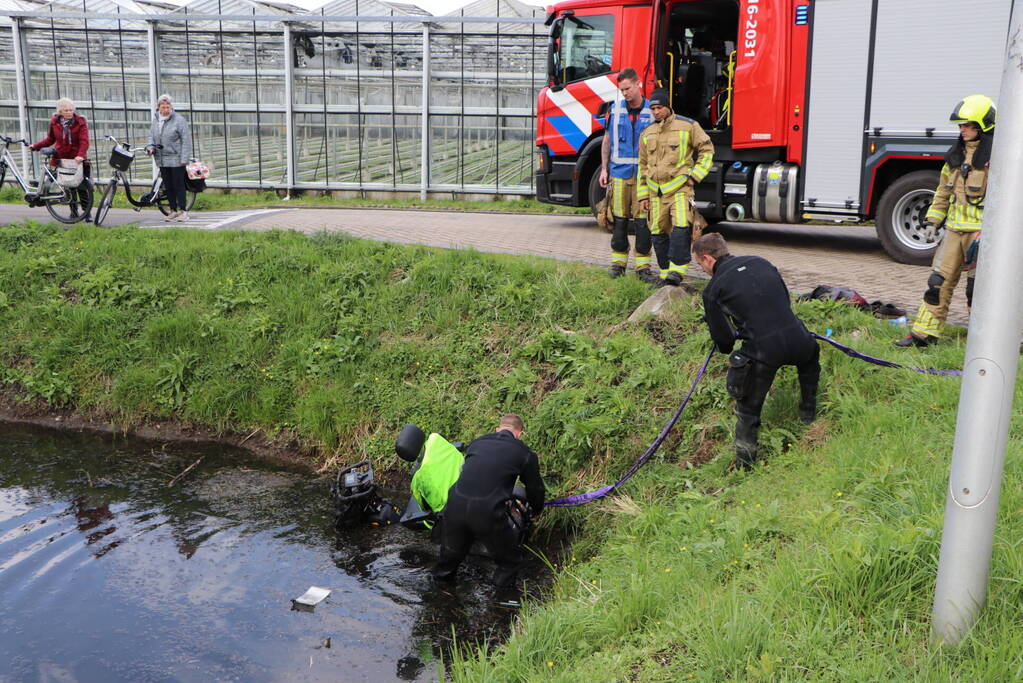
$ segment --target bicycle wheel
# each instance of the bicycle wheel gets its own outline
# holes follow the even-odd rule
[[[105,189],[95,214],[94,221],[97,226],[101,226],[105,219],[112,205],[117,186],[117,180],[112,178]]]
[[[43,200],[49,213],[57,220],[63,223],[72,224],[83,220],[92,208],[94,193],[94,189],[90,179],[84,179],[81,185],[76,188],[66,189],[61,198]]]
[[[158,208],[165,216],[170,214],[171,211],[166,193],[161,189],[156,201]],[[186,202],[184,211],[191,211],[196,199],[197,193],[186,189],[185,197]]]

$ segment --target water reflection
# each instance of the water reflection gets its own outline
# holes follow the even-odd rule
[[[459,639],[490,639],[506,633],[510,614],[495,605],[480,568],[467,567],[458,586],[450,591],[435,591],[428,571],[436,552],[425,537],[399,527],[367,527],[339,533],[334,529],[325,480],[285,469],[253,466],[250,460],[223,450],[169,449],[0,427],[0,637],[0,680],[205,680],[435,680],[437,657],[450,642],[453,627]],[[290,610],[291,600],[312,585],[330,587],[334,593],[311,614]],[[201,463],[173,486],[167,484],[200,456]]]

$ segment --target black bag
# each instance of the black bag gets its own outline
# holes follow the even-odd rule
[[[198,193],[205,191],[206,187],[206,180],[201,178],[195,179],[185,178],[185,184],[186,190]]]

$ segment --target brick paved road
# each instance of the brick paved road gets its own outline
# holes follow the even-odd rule
[[[451,248],[471,247],[484,252],[533,255],[605,265],[609,256],[609,236],[588,217],[485,214],[354,209],[300,209],[269,215],[242,223],[245,229],[287,228],[308,232],[335,230],[368,239]],[[920,300],[930,268],[895,263],[883,251],[872,227],[854,226],[799,226],[745,223],[721,226],[734,254],[758,254],[768,259],[778,267],[793,292],[808,292],[819,284],[842,285],[858,290],[868,301],[881,300],[894,303],[913,314]],[[949,322],[966,323],[965,295],[959,292],[953,304]]]
[[[215,216],[195,214],[196,229],[289,229],[310,233],[323,230],[344,232],[359,238],[451,248],[473,248],[483,252],[532,255],[605,265],[609,254],[609,236],[587,216],[554,216],[359,209],[289,209],[271,212],[246,211],[218,212]],[[793,292],[805,292],[820,284],[843,285],[859,291],[868,301],[881,300],[899,305],[911,314],[919,303],[929,269],[895,263],[883,252],[871,226],[797,226],[745,223],[722,225],[722,234],[728,239],[733,253],[762,255],[777,265]],[[142,219],[147,227],[168,227],[155,212],[110,211],[109,224],[124,224]],[[31,217],[41,221],[48,218],[47,213],[20,205],[0,205],[0,223]],[[966,323],[965,295],[960,290],[953,301],[950,322]]]

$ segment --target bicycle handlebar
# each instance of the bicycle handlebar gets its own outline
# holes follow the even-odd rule
[[[5,136],[0,136],[0,140],[1,140],[8,145],[13,144],[21,144],[28,145],[30,144],[27,140],[23,139],[15,139]]]
[[[130,147],[127,143],[123,143],[111,135],[106,135],[105,138],[110,141],[130,152],[146,151],[150,147],[154,147],[158,149],[162,149],[163,145],[148,145],[141,147]]]

